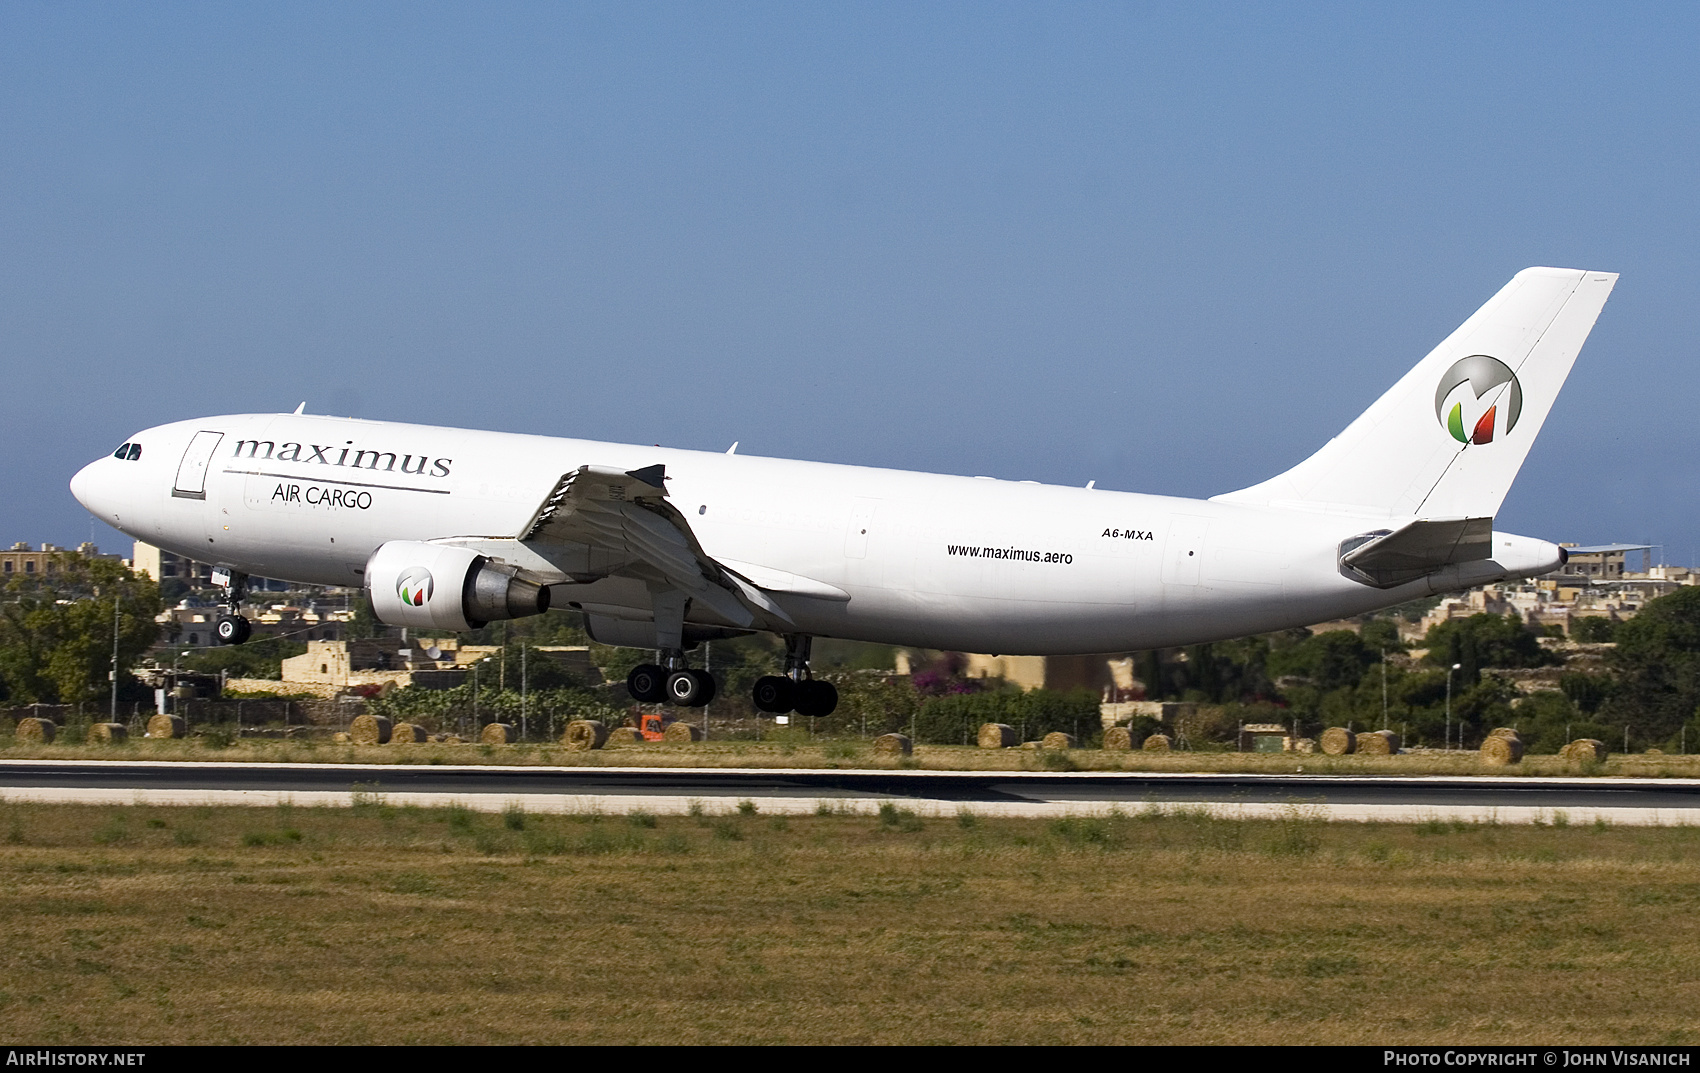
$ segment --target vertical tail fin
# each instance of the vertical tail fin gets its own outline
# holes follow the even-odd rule
[[[1616,273],[1530,267],[1519,274],[1341,433],[1299,465],[1258,485],[1214,497],[1218,501],[1386,517],[1487,518],[1496,514],[1615,283]]]

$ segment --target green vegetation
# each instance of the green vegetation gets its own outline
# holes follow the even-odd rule
[[[259,637],[239,646],[203,648],[185,651],[174,662],[185,670],[213,674],[225,672],[232,678],[275,679],[281,677],[281,660],[305,653],[308,647],[305,643],[284,638]]]
[[[1690,738],[1698,741],[1696,713],[1700,708],[1700,588],[1687,588],[1648,603],[1636,617],[1618,625],[1615,632],[1616,646],[1610,659],[1615,685],[1600,707],[1606,720],[1629,725],[1633,733],[1644,739],[1667,740],[1677,737],[1686,723]]]
[[[1069,732],[1088,744],[1100,735],[1099,696],[1094,690],[1056,691],[1039,689],[1029,692],[1001,690],[976,693],[956,694],[927,698],[921,703],[914,721],[916,741],[946,744],[973,744],[979,726],[990,721],[1015,726],[1026,740],[1034,740],[1054,731]]]
[[[1559,667],[1563,658],[1514,616],[1482,614],[1433,626],[1421,644],[1420,660],[1410,659],[1390,617],[1371,619],[1359,630],[1293,631],[1137,657],[1135,669],[1153,699],[1186,700],[1219,706],[1191,736],[1194,748],[1228,740],[1240,721],[1296,724],[1300,734],[1313,735],[1326,726],[1352,724],[1361,729],[1386,725],[1403,733],[1406,744],[1440,746],[1447,737],[1449,683],[1451,740],[1474,747],[1494,726],[1516,726],[1534,753],[1551,753],[1577,737],[1599,738],[1614,750],[1622,749],[1626,727],[1631,750],[1655,747],[1671,752],[1700,748],[1700,589],[1688,588],[1649,602],[1636,618],[1620,624],[1603,619],[1577,619],[1575,632],[1591,641],[1615,638],[1616,647],[1600,661],[1556,675],[1556,687],[1523,691],[1503,672]]]
[[[359,809],[0,805],[0,829],[12,832],[0,865],[0,911],[11,924],[0,958],[0,1009],[40,1044],[902,1043],[1575,1044],[1695,1044],[1688,951],[1700,941],[1700,834],[1691,828],[1505,827],[1459,823],[1321,824],[1299,804],[1278,820],[1242,821],[1195,808],[1036,820],[921,816],[897,806],[859,813],[826,801],[816,815],[588,816],[396,807],[373,794]]]
[[[154,641],[159,631],[154,618],[162,608],[157,584],[112,560],[86,558],[75,552],[61,553],[52,572],[11,575],[0,591],[0,700],[14,704],[44,703],[82,705],[109,698],[116,609],[118,665],[125,672]],[[145,693],[126,672],[117,684],[122,698],[141,698]]]

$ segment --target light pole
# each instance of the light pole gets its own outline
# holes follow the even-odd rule
[[[117,699],[119,663],[120,602],[121,592],[118,587],[114,585],[114,609],[113,648],[111,664],[111,676],[110,721],[117,723]]]
[[[1383,717],[1383,730],[1389,729],[1387,679],[1387,671],[1386,664],[1387,650],[1384,646],[1381,650],[1381,677]]]
[[[1445,728],[1444,732],[1445,742],[1445,748],[1449,750],[1451,745],[1450,730],[1450,706],[1452,674],[1461,668],[1461,663],[1455,663],[1449,668],[1447,678]],[[1460,734],[1459,744],[1461,750],[1461,732]]]
[[[472,666],[473,678],[474,678],[471,699],[471,724],[469,738],[477,736],[478,728],[478,711],[477,707],[479,678],[479,665],[484,660],[474,661]]]

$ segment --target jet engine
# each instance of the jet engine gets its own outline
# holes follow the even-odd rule
[[[364,577],[374,614],[389,625],[457,631],[479,628],[490,621],[540,614],[550,609],[549,588],[523,577],[517,567],[492,561],[486,556],[466,548],[413,541],[389,541],[378,548],[368,561]]]

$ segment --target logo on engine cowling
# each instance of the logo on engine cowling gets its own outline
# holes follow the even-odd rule
[[[416,567],[403,572],[397,583],[397,595],[404,604],[417,607],[424,606],[432,595],[434,582],[432,575],[428,569],[421,567]]]

